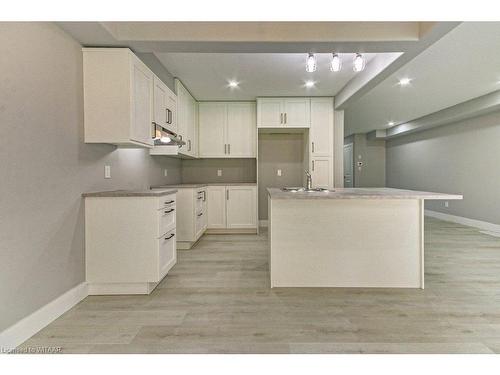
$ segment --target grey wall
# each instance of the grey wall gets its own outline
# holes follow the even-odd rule
[[[0,331],[33,312],[84,280],[84,222],[82,192],[126,188],[146,188],[153,184],[179,183],[181,161],[164,157],[152,159],[146,150],[118,149],[110,145],[87,145],[83,143],[83,114],[82,55],[80,45],[53,23],[0,23],[0,73],[0,324]],[[103,177],[105,164],[111,165],[112,178],[106,181]],[[163,168],[169,168],[169,178],[163,178]]]
[[[175,87],[174,76],[170,73],[153,53],[136,53],[137,56],[156,74],[158,78],[160,78],[175,94]]]
[[[385,140],[367,140],[366,134],[354,134],[354,186],[357,187],[384,187],[386,182],[386,174],[385,170],[386,166],[386,149]],[[359,167],[355,164],[359,161],[363,161],[363,166]]]
[[[298,186],[303,186],[304,166],[304,143],[303,134],[259,134],[259,157],[258,162],[259,184],[258,188],[259,192],[259,220],[266,220],[268,216],[267,207],[267,193],[266,188],[271,187]],[[282,169],[282,177],[277,177],[277,169]]]
[[[186,159],[182,161],[182,183],[196,183],[201,182],[205,183],[214,182],[256,182],[256,159],[252,158],[240,159]],[[222,169],[222,176],[217,176],[217,169]]]
[[[463,201],[449,201],[449,208],[445,208],[443,202],[426,202],[426,208],[454,215],[500,224],[500,170],[499,166],[500,156],[500,112],[491,114],[401,137],[387,142],[387,185],[391,187],[415,189],[449,193],[459,193],[464,195]]]

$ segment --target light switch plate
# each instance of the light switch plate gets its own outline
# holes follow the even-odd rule
[[[107,165],[105,165],[104,170],[104,178],[109,179],[111,178],[111,166]]]
[[[219,169],[217,171],[217,176],[220,176],[218,177],[222,176],[222,171],[223,170]]]
[[[282,176],[282,171],[283,170],[279,169],[277,171],[277,176]]]

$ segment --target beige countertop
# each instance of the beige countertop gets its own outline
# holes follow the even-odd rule
[[[256,186],[257,184],[256,182],[248,183],[249,182],[245,182],[225,183],[221,182],[219,183],[193,183],[177,184],[167,185],[151,186],[151,189],[155,189],[174,188],[197,188],[209,186]]]
[[[266,188],[271,199],[414,199],[437,200],[458,200],[463,199],[463,195],[452,194],[448,194],[429,192],[388,188],[338,188],[333,191],[321,192],[285,192],[278,188]]]
[[[89,197],[159,197],[169,195],[177,192],[177,189],[165,189],[161,190],[160,189],[156,190],[119,190],[109,191],[93,192],[81,194],[84,198]]]

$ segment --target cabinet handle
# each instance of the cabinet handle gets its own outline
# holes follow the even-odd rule
[[[164,202],[164,204],[170,204],[176,202],[173,200],[169,201]]]
[[[287,113],[284,113],[284,124],[288,123],[287,122]]]
[[[169,237],[165,237],[164,240],[168,240],[174,237],[175,235],[173,232]]]
[[[163,212],[166,214],[170,213],[174,211],[175,211],[175,209],[171,209]]]
[[[227,154],[227,144],[225,144],[224,147],[224,153]]]
[[[315,170],[314,165],[315,167],[314,159],[312,162],[312,171],[314,171]]]
[[[228,144],[228,154],[230,154],[230,144]]]
[[[314,143],[313,141],[312,143],[312,152],[314,153],[315,148]]]
[[[229,200],[229,190],[226,190],[226,200]]]
[[[191,151],[191,140],[188,140],[188,151]]]
[[[204,214],[202,213],[201,213],[196,216],[200,217]]]
[[[281,113],[280,116],[280,124],[283,124],[283,113]]]
[[[203,196],[198,196],[197,199],[199,200],[203,199]]]

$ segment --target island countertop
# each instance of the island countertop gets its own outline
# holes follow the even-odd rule
[[[162,190],[117,190],[111,191],[91,192],[82,194],[83,198],[92,197],[159,197],[169,195],[177,192],[177,189],[164,189]]]
[[[409,190],[389,188],[337,188],[333,191],[319,192],[287,192],[277,188],[267,188],[270,199],[356,199],[414,199],[437,200],[458,200],[463,199],[463,195],[453,194],[449,194]]]

